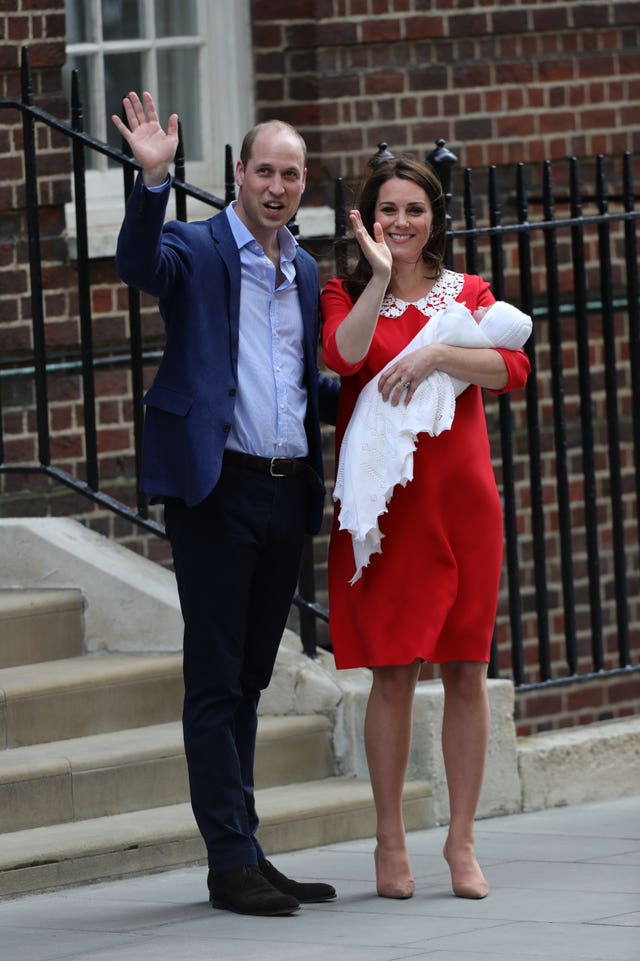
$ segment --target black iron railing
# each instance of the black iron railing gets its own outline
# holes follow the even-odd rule
[[[638,465],[640,457],[640,307],[638,297],[637,225],[640,217],[633,183],[631,154],[623,155],[621,166],[622,193],[608,193],[604,157],[595,157],[596,192],[587,195],[582,189],[578,161],[571,157],[568,162],[569,193],[561,198],[571,213],[560,221],[556,214],[558,198],[554,192],[551,162],[542,164],[542,194],[534,200],[542,206],[542,220],[532,221],[523,165],[517,165],[514,196],[516,223],[503,224],[495,168],[489,169],[488,198],[490,227],[477,228],[470,171],[466,170],[463,210],[467,228],[451,231],[452,243],[465,242],[466,270],[478,273],[478,241],[484,236],[489,248],[493,292],[498,299],[517,299],[522,309],[540,320],[526,347],[533,371],[526,388],[526,424],[528,439],[531,527],[537,625],[538,679],[527,684],[521,596],[521,562],[518,551],[517,512],[513,468],[511,397],[499,398],[512,672],[520,689],[587,679],[612,669],[607,657],[602,609],[604,582],[600,561],[599,513],[609,499],[613,576],[608,575],[615,599],[617,657],[620,671],[638,662],[638,651],[630,647],[629,604],[634,602],[637,634],[638,506],[640,499]],[[566,677],[554,676],[551,657],[546,542],[547,523],[541,482],[543,465],[536,341],[539,330],[546,331],[552,403],[555,477]],[[581,459],[591,668],[584,671],[578,636],[576,590],[576,533],[571,515],[576,502],[571,489],[566,401],[564,352],[567,346],[566,316],[575,321],[581,442],[577,448]],[[607,498],[597,492],[592,381],[593,317],[600,319],[606,405]],[[623,317],[628,330],[627,389],[629,410],[622,416],[618,395],[620,364],[616,322]],[[634,458],[635,480],[627,507],[632,506],[625,530],[621,426],[623,416],[628,436],[624,450]],[[517,246],[517,287],[505,297],[505,247],[515,239]],[[557,247],[561,235],[570,235],[572,281],[569,293],[561,288],[560,274],[565,265]],[[594,269],[587,277],[584,233],[591,228],[597,243],[592,259],[597,266],[597,284],[594,289]],[[614,285],[611,230],[618,226],[617,268],[625,280]],[[545,288],[536,292],[532,283],[536,269],[544,268]],[[534,266],[532,246],[542,236],[543,250]],[[586,216],[581,205],[587,199],[597,209]],[[609,201],[619,206],[615,213],[609,212]],[[628,558],[636,568],[629,578]]]
[[[504,644],[494,643],[491,675],[510,674],[519,689],[561,684],[640,669],[638,634],[638,506],[640,499],[640,317],[637,244],[638,211],[633,169],[638,160],[625,153],[619,175],[621,189],[608,193],[604,157],[595,158],[596,184],[591,195],[583,192],[576,159],[561,167],[545,163],[535,191],[527,187],[528,167],[516,165],[514,185],[501,183],[498,168],[489,168],[486,193],[475,190],[472,171],[466,170],[457,193],[451,186],[455,158],[440,140],[428,159],[439,172],[448,202],[447,264],[489,277],[495,297],[515,302],[535,318],[534,332],[526,348],[532,367],[523,402],[504,395],[487,412],[496,422],[497,463],[505,515],[507,581],[502,607],[510,641],[508,664],[504,665]],[[144,338],[140,293],[128,289],[129,351],[109,352],[94,347],[85,180],[86,151],[99,151],[122,168],[124,198],[130,193],[137,167],[131,157],[85,134],[76,74],[72,81],[70,126],[33,105],[28,56],[24,50],[21,101],[0,101],[0,109],[20,111],[23,130],[33,349],[30,365],[0,357],[0,474],[44,474],[155,535],[164,536],[162,524],[150,517],[147,498],[139,492],[133,508],[101,488],[97,435],[95,375],[103,364],[122,365],[130,372],[136,482],[140,474],[144,366],[157,362],[162,347]],[[81,375],[85,454],[83,478],[52,464],[48,381],[59,362],[47,350],[38,197],[36,127],[39,123],[70,139],[76,222],[79,355],[58,364]],[[9,463],[5,458],[1,380],[26,373],[34,382],[37,441],[37,463]],[[313,543],[307,542],[296,602],[299,609],[304,650],[314,654],[316,618],[327,620],[327,609],[315,601]],[[235,195],[231,148],[225,154],[225,199],[217,198],[185,182],[182,146],[176,153],[174,187],[178,219],[186,220],[189,196],[221,210]],[[343,180],[336,181],[334,254],[337,273],[347,265],[351,241],[347,238]],[[565,351],[575,352],[579,429],[567,414]],[[577,600],[577,541],[583,540],[588,600]],[[581,525],[575,523],[575,457],[579,459]],[[551,615],[562,620],[562,656],[558,656],[550,621]],[[607,572],[602,571],[602,516],[608,517]],[[604,596],[614,597],[615,624],[605,625]],[[598,391],[594,391],[593,350],[602,353]],[[560,169],[569,189],[554,190],[553,173]],[[512,217],[505,219],[501,195],[506,192]],[[579,625],[579,611],[587,612],[588,631]],[[604,392],[604,416],[593,414]],[[373,163],[389,150],[382,142]],[[560,204],[568,209],[568,216],[556,216]],[[620,390],[624,389],[624,409],[621,413]],[[615,636],[615,655],[611,651],[610,636]],[[594,317],[601,328],[594,338]],[[593,212],[582,210],[587,200]],[[607,433],[604,443],[595,434]]]

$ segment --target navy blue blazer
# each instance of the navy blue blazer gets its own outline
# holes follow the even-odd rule
[[[236,394],[239,329],[240,257],[226,216],[217,215],[207,220],[188,224],[175,221],[163,224],[170,188],[156,192],[146,190],[139,176],[128,202],[117,245],[116,266],[123,281],[158,298],[166,330],[166,345],[157,373],[145,399],[141,489],[154,498],[177,496],[191,506],[205,499],[218,482],[224,449],[233,420]],[[309,461],[322,478],[323,474],[320,426],[320,399],[323,403],[323,420],[335,423],[338,384],[318,373],[316,352],[319,339],[319,279],[317,266],[312,257],[299,247],[294,262],[304,330],[305,379],[308,398],[305,425],[309,449]],[[316,534],[322,521],[323,501],[321,492],[311,491],[307,531]]]

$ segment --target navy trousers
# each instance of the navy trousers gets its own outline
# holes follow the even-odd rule
[[[181,500],[166,499],[165,522],[171,546],[184,624],[184,685],[183,729],[193,811],[208,851],[209,867],[216,872],[232,870],[265,857],[255,836],[258,824],[254,795],[254,765],[258,703],[261,691],[268,685],[296,586],[305,531],[308,495],[304,477],[274,477],[226,463],[216,488],[202,503],[189,508]]]

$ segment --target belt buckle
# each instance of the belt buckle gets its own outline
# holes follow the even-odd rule
[[[272,477],[283,477],[287,476],[285,473],[279,472],[276,470],[274,466],[277,461],[281,461],[287,459],[285,458],[274,457],[270,459],[269,472]]]

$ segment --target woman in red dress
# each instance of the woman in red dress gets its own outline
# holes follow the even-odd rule
[[[502,562],[502,510],[492,468],[481,388],[500,393],[524,386],[530,368],[523,350],[455,347],[435,342],[395,359],[433,314],[454,301],[462,302],[477,316],[495,301],[487,284],[478,277],[444,270],[445,208],[440,181],[428,166],[403,158],[382,162],[364,183],[358,210],[349,215],[360,248],[358,264],[346,280],[330,280],[322,294],[324,358],[342,380],[336,434],[336,464],[342,439],[361,389],[382,370],[378,387],[385,403],[410,404],[417,385],[436,369],[470,384],[457,399],[452,428],[435,437],[421,432],[413,458],[413,481],[396,488],[378,524],[383,537],[381,553],[373,555],[356,583],[349,583],[356,568],[350,532],[339,528],[336,504],[329,554],[330,631],[338,668],[371,667],[373,680],[365,721],[365,744],[377,815],[376,892],[382,897],[411,898],[414,886],[406,845],[401,800],[410,747],[413,697],[422,662],[438,663],[445,692],[442,741],[450,804],[450,823],[444,850],[456,896],[482,899],[490,890],[474,854],[474,819],[482,783],[489,732],[489,710],[486,680]]]

